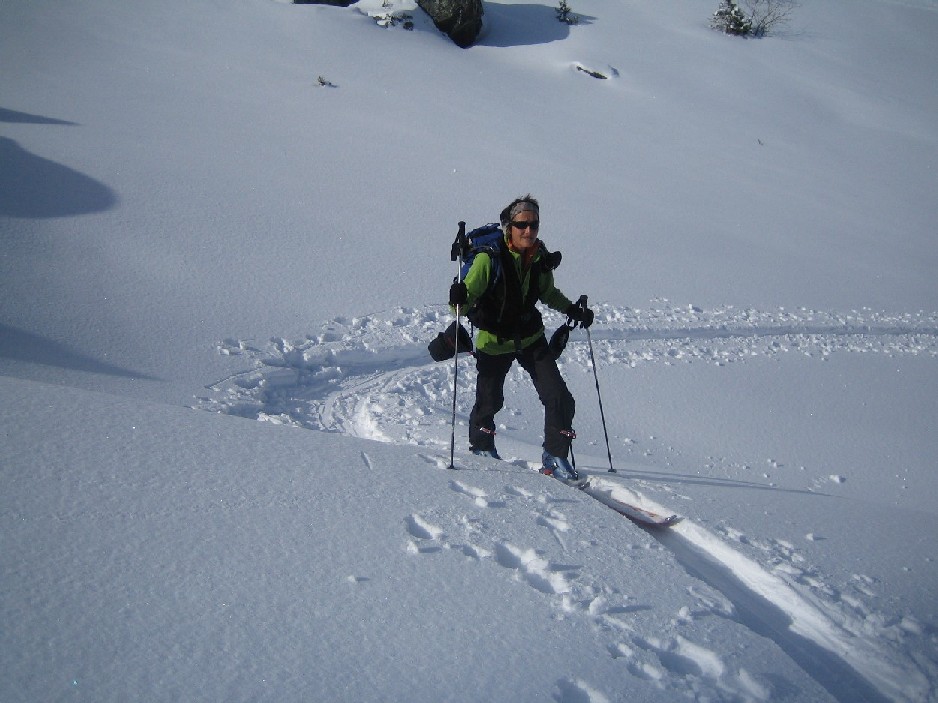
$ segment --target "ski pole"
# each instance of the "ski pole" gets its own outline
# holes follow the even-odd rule
[[[587,326],[585,329],[587,336],[591,365],[592,365],[599,406],[609,462],[609,467],[608,472],[612,473],[616,473],[613,463],[607,429],[604,413],[598,377],[590,330]],[[587,305],[587,296],[583,294],[577,302],[578,305],[585,309]]]
[[[447,469],[454,469],[455,433],[456,416],[458,369],[460,304],[458,302],[455,307],[456,316],[454,368],[450,449],[450,463]],[[461,220],[458,224],[458,232],[451,250],[451,261],[456,261],[458,266],[456,281],[461,283],[463,255],[465,247],[465,222]]]

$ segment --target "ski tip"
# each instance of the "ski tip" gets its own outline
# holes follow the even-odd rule
[[[683,518],[677,515],[664,516],[644,511],[640,513],[632,512],[619,512],[623,515],[641,527],[655,530],[669,528],[681,522]]]
[[[646,522],[645,524],[650,527],[657,528],[655,527],[665,528],[673,526],[681,522],[684,518],[673,514],[666,517],[662,517],[651,522]]]

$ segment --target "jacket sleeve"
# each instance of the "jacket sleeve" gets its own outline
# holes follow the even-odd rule
[[[554,284],[553,272],[549,270],[543,270],[540,276],[540,291],[539,300],[554,310],[563,313],[569,308],[572,303]]]

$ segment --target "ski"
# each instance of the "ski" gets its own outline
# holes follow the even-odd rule
[[[682,520],[677,514],[663,515],[613,498],[610,491],[597,488],[591,485],[588,477],[581,477],[575,480],[566,480],[551,476],[562,483],[566,485],[579,490],[641,526],[659,528],[669,527]]]
[[[667,515],[658,513],[624,502],[612,497],[611,492],[593,487],[588,482],[580,489],[586,494],[634,522],[645,527],[664,528],[677,524],[681,519],[678,515],[674,514]]]
[[[540,473],[540,469],[529,462],[525,462],[533,469],[542,475],[577,490],[587,495],[641,526],[649,528],[665,528],[670,527],[680,522],[682,518],[676,514],[660,514],[622,501],[612,497],[611,491],[602,489],[592,486],[588,477],[582,476],[576,480],[569,481],[547,474]],[[506,461],[500,458],[495,461]]]

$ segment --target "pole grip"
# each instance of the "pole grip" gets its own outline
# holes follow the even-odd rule
[[[458,221],[458,231],[451,248],[451,261],[459,261],[461,266],[462,259],[466,250],[466,223],[463,221]]]

